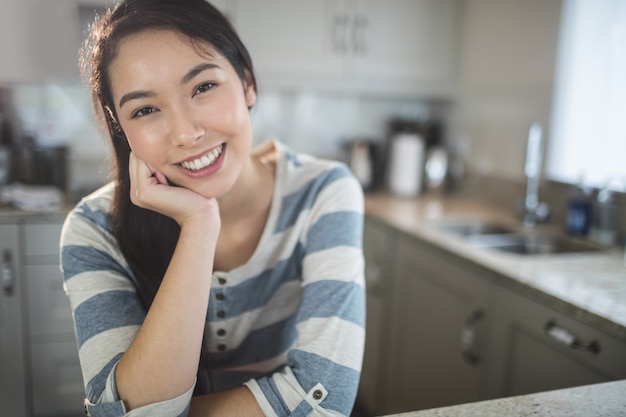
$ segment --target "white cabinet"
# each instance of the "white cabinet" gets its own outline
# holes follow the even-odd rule
[[[392,230],[385,226],[372,220],[366,219],[364,226],[364,238],[363,247],[365,262],[365,274],[367,294],[366,301],[367,310],[366,315],[367,321],[364,357],[358,393],[358,402],[360,407],[370,415],[384,415],[387,411],[384,400],[385,375],[389,348],[388,339],[394,281],[392,258],[395,248],[395,240]]]
[[[378,93],[445,95],[453,90],[459,1],[455,0],[392,0],[383,2],[372,0],[322,0],[313,2],[302,0],[237,0],[230,14],[243,41],[250,51],[258,73],[261,86],[275,86],[306,90],[317,89]]]
[[[337,75],[342,72],[343,56],[340,50],[343,39],[347,34],[347,22],[342,21],[346,16],[345,1],[327,0],[310,1],[306,0],[238,0],[232,17],[239,35],[251,54],[256,71],[263,81],[266,76],[281,77],[298,75],[307,76]]]
[[[364,252],[366,264],[367,304],[366,343],[363,368],[357,403],[368,415],[384,415],[556,389],[626,378],[626,341],[617,339],[577,320],[562,304],[554,307],[540,296],[526,290],[513,280],[415,237],[397,230],[381,221],[366,216],[364,232]]]
[[[490,397],[498,397],[519,395],[626,378],[626,342],[618,340],[571,317],[504,288],[497,288],[494,304],[494,312],[491,345],[491,366],[488,389]]]
[[[489,305],[492,286],[486,272],[466,262],[460,262],[453,256],[418,240],[401,235],[398,239],[394,261],[395,275],[395,301],[392,312],[389,358],[386,391],[387,413],[397,413],[476,401],[483,399],[488,356],[486,342],[491,314]]]
[[[24,417],[26,413],[26,387],[23,322],[22,305],[21,301],[23,276],[20,262],[21,256],[21,248],[19,236],[19,226],[15,224],[0,224],[0,285],[0,395],[2,415],[8,417]]]
[[[16,219],[10,224],[0,224],[0,252],[2,263],[2,286],[0,298],[0,394],[2,417],[46,417],[58,416],[71,417],[84,415],[83,405],[84,393],[83,383],[69,302],[63,291],[63,281],[59,266],[59,242],[62,224],[57,216],[44,217],[36,219]]]
[[[25,274],[27,283],[25,304],[28,311],[27,341],[26,350],[30,362],[29,373],[30,380],[32,416],[39,417],[64,415],[68,417],[84,415],[83,405],[84,389],[73,326],[71,309],[63,288],[63,280],[59,265],[59,244],[62,225],[59,221],[23,224]]]
[[[453,78],[456,24],[457,2],[453,0],[396,0],[382,2],[378,0],[358,0],[356,4],[356,13],[353,19],[354,31],[353,59],[349,71],[359,77],[387,79],[406,83],[408,88],[417,82],[434,82],[451,83]]]
[[[366,345],[358,398],[359,407],[370,415],[384,415],[474,401],[483,399],[488,356],[486,343],[490,317],[488,311],[492,287],[487,272],[466,263],[458,263],[455,257],[375,221],[367,217],[364,230],[364,253],[366,262],[367,312]]]
[[[213,4],[231,19],[253,57],[261,88],[272,87],[306,90],[414,95],[448,95],[454,90],[460,0],[212,0]],[[77,0],[8,0],[0,19],[0,45],[5,52],[0,67],[0,80],[21,81],[75,81],[79,78],[78,50],[84,38],[86,10],[113,4],[113,0],[92,0],[83,4]]]

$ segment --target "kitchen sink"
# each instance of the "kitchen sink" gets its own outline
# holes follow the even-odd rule
[[[535,234],[511,233],[513,234],[498,234],[474,236],[471,240],[472,245],[523,255],[553,254],[566,253],[589,252],[597,251],[601,249],[600,247],[584,241],[580,241],[569,237],[539,233]]]
[[[512,233],[516,231],[510,227],[496,223],[477,221],[471,221],[473,222],[453,223],[440,224],[439,229],[445,232],[466,237],[470,237],[480,235],[507,234]]]
[[[582,240],[534,229],[526,231],[521,228],[494,222],[480,221],[458,221],[439,224],[438,229],[446,233],[462,237],[473,246],[523,255],[531,255],[588,252],[599,251],[601,247]]]

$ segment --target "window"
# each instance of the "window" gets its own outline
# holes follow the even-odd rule
[[[626,0],[564,0],[552,117],[552,129],[546,168],[546,176],[551,179],[567,183],[576,183],[582,179],[587,186],[602,187],[610,181],[620,180],[626,188]]]

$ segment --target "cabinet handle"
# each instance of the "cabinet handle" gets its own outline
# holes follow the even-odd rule
[[[367,33],[368,21],[365,16],[356,16],[352,30],[352,41],[353,45],[354,53],[358,55],[365,55],[367,52]]]
[[[349,17],[344,14],[335,16],[333,28],[333,34],[334,50],[343,53],[347,53],[349,48]]]
[[[5,294],[10,296],[13,292],[15,278],[13,269],[12,264],[12,258],[10,250],[4,250],[2,257],[2,261],[0,273],[1,273],[2,288]]]
[[[558,325],[554,320],[549,320],[544,328],[544,331],[551,339],[572,349],[586,351],[595,354],[599,354],[601,350],[600,343],[596,340],[592,340],[591,342],[587,343],[582,342],[574,333]]]
[[[464,361],[471,365],[476,365],[480,363],[481,359],[479,355],[476,351],[477,327],[484,315],[483,311],[481,309],[477,309],[466,320],[461,330],[461,353]]]
[[[365,274],[366,288],[369,294],[374,295],[380,295],[382,292],[382,288],[381,281],[380,277],[382,269],[377,261],[367,262],[365,268]]]

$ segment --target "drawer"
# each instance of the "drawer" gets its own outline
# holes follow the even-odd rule
[[[68,342],[66,343],[51,343],[31,344],[30,348],[32,371],[32,396],[33,416],[38,417],[54,416],[75,417],[84,416],[84,410],[83,406],[85,394],[76,344]]]
[[[626,378],[626,343],[588,325],[579,321],[574,317],[551,305],[541,303],[526,296],[499,286],[495,292],[494,304],[491,310],[492,324],[490,340],[487,358],[488,376],[486,385],[488,398],[500,398],[598,383]]]
[[[48,256],[50,255],[58,257],[59,253],[59,244],[62,227],[62,223],[52,223],[48,224],[24,224],[24,239],[25,245],[24,252],[26,257],[39,256]]]

